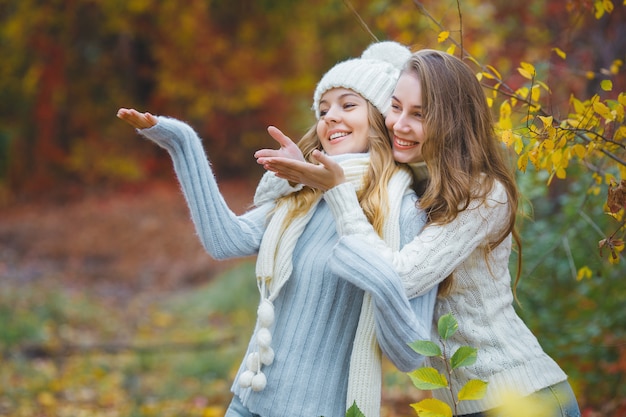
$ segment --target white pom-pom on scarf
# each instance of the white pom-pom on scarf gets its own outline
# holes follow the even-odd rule
[[[270,327],[274,323],[275,317],[274,308],[272,302],[267,299],[263,299],[260,304],[257,311],[258,320],[260,326],[265,327]]]
[[[253,377],[255,376],[255,373],[249,370],[247,370],[240,375],[239,380],[239,386],[242,388],[247,388],[251,386],[252,384]]]
[[[255,392],[261,391],[265,388],[267,384],[267,380],[265,374],[262,372],[258,372],[252,379],[251,386],[253,391],[257,391]]]
[[[273,363],[275,354],[274,355],[274,351],[271,347],[267,347],[265,348],[261,348],[259,353],[260,357],[261,363],[265,365],[270,365]]]

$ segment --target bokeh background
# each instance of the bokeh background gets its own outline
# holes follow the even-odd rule
[[[259,148],[274,146],[265,128],[274,124],[295,139],[315,121],[310,109],[315,82],[334,62],[358,55],[371,41],[391,39],[419,48],[447,49],[451,43],[437,40],[444,29],[480,63],[497,69],[512,87],[525,82],[516,69],[520,62],[531,62],[551,89],[548,107],[554,115],[567,115],[571,94],[586,100],[599,91],[600,80],[611,79],[614,91],[626,91],[626,5],[614,0],[612,12],[594,16],[598,0],[466,0],[462,1],[356,0],[196,0],[178,1],[136,0],[0,0],[0,412],[0,416],[221,416],[230,399],[229,387],[251,331],[257,299],[252,259],[215,262],[203,251],[196,237],[166,152],[141,138],[114,115],[121,106],[184,119],[200,133],[224,195],[235,212],[246,211],[262,171],[251,154]],[[524,243],[524,268],[519,289],[520,312],[547,351],[569,374],[585,416],[626,415],[626,292],[624,259],[613,265],[598,251],[597,242],[615,224],[604,213],[606,188],[588,192],[597,182],[584,167],[572,166],[566,179],[549,183],[542,172],[519,173],[519,181],[528,202],[522,228]],[[386,368],[384,416],[415,416],[409,405],[424,395],[412,387],[407,376]],[[582,278],[578,272],[583,265],[591,272]],[[564,60],[555,53],[555,48],[568,54]]]

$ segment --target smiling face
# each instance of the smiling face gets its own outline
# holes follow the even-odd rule
[[[319,106],[320,114],[316,130],[324,151],[329,155],[337,155],[349,153],[363,153],[369,150],[369,132],[370,128],[368,116],[368,105],[366,99],[348,88],[334,88],[327,91],[322,95]]]
[[[424,125],[423,117],[421,84],[417,76],[411,72],[403,72],[400,77],[394,91],[392,98],[391,108],[386,117],[386,125],[392,138],[392,143],[394,159],[398,162],[403,163],[423,162],[422,151],[422,146],[425,141]]]

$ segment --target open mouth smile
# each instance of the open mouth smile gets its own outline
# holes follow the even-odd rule
[[[340,138],[342,138],[349,135],[351,133],[349,132],[335,132],[329,136],[329,141],[331,141],[331,142]]]
[[[394,136],[394,143],[396,147],[405,149],[407,148],[411,148],[419,145],[419,142],[415,142],[402,139]]]

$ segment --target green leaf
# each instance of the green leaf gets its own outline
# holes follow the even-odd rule
[[[438,324],[438,333],[442,339],[446,340],[450,337],[456,332],[458,328],[458,324],[456,320],[452,314],[448,313],[448,314],[444,315],[439,319]]]
[[[450,407],[445,403],[437,399],[428,398],[417,403],[410,404],[411,406],[416,412],[420,417],[452,417],[452,411]]]
[[[487,389],[488,383],[484,381],[478,380],[470,380],[463,386],[458,395],[458,400],[477,400],[481,399],[485,396]]]
[[[422,390],[432,390],[437,389],[444,388],[448,386],[448,382],[445,376],[432,367],[423,367],[413,371],[408,374],[412,381],[415,387]]]
[[[453,370],[454,369],[464,366],[469,366],[475,363],[477,359],[477,349],[467,346],[461,346],[453,355],[450,362]]]
[[[351,407],[347,410],[346,415],[346,417],[365,417],[365,416],[361,411],[356,404],[356,401],[354,401]]]
[[[431,341],[416,341],[408,344],[416,352],[424,356],[430,357],[437,356],[441,356],[442,354],[441,350],[438,345]]]

